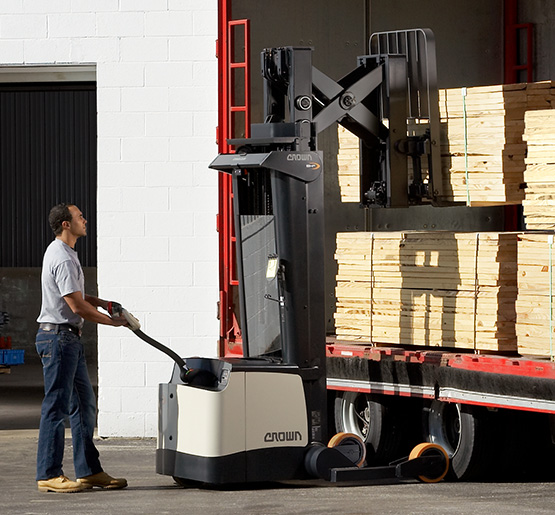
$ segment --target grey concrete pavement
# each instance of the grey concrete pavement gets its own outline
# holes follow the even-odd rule
[[[39,493],[35,481],[35,460],[42,395],[42,373],[39,366],[20,368],[15,367],[10,375],[0,375],[0,513],[9,515],[68,514],[76,515],[99,514],[107,515],[148,514],[222,515],[235,514],[359,514],[457,514],[520,515],[524,513],[544,514],[555,513],[555,484],[545,482],[523,483],[442,483],[429,485],[413,482],[365,486],[333,485],[320,481],[276,483],[230,487],[225,489],[180,488],[170,477],[157,475],[155,471],[155,455],[156,443],[154,439],[113,439],[97,440],[103,466],[110,475],[127,477],[129,487],[120,491],[93,490],[74,494]],[[71,439],[66,437],[65,473],[73,479]]]
[[[94,490],[74,494],[38,493],[34,478],[37,430],[0,431],[0,510],[6,514],[79,514],[185,514],[189,515],[230,514],[408,514],[487,514],[519,515],[526,513],[546,514],[555,512],[555,489],[553,483],[443,483],[435,484],[405,483],[358,486],[347,485],[336,486],[320,481],[277,483],[221,489],[181,488],[174,483],[171,477],[156,475],[155,470],[155,439],[110,439],[97,441],[104,467],[109,474],[128,477],[129,487],[119,491]],[[73,476],[70,439],[66,439],[66,474]]]

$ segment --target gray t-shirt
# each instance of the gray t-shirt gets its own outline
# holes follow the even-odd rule
[[[76,252],[60,239],[56,238],[48,247],[44,255],[41,279],[42,293],[42,305],[40,314],[37,320],[39,323],[70,324],[81,328],[84,322],[83,318],[73,312],[63,297],[69,294],[80,291],[84,297],[84,275]]]

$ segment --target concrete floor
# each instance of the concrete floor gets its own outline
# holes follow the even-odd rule
[[[545,514],[554,513],[555,491],[552,483],[479,483],[467,484],[457,483],[421,484],[416,482],[359,486],[348,485],[336,486],[320,481],[275,483],[219,489],[183,488],[176,486],[171,477],[156,475],[154,457],[156,442],[149,439],[110,439],[97,442],[105,469],[112,475],[125,476],[130,485],[122,491],[106,491],[96,490],[73,494],[42,493],[37,491],[33,476],[37,435],[37,430],[0,431],[0,447],[3,456],[0,462],[0,505],[4,514],[108,514],[112,515],[145,514],[171,514],[184,513],[188,515],[231,514],[399,514],[484,514],[521,515],[525,513]],[[70,440],[67,440],[66,455],[71,456]],[[72,477],[72,466],[66,466],[66,473]]]
[[[549,482],[511,483],[443,483],[427,485],[413,482],[366,485],[334,485],[321,481],[270,483],[255,485],[243,485],[225,488],[182,488],[176,485],[171,477],[157,475],[155,471],[155,439],[98,439],[97,443],[105,470],[115,476],[125,476],[130,486],[122,491],[93,490],[75,494],[38,493],[34,478],[37,431],[42,393],[40,368],[13,367],[11,375],[0,373],[0,511],[7,514],[101,514],[108,515],[185,513],[189,515],[230,514],[373,514],[444,514],[448,513],[520,515],[525,512],[540,514],[555,513],[555,487]],[[74,477],[71,462],[71,438],[66,438],[66,471],[67,476]]]

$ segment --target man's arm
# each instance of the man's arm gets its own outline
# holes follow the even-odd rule
[[[85,293],[84,300],[90,304],[95,307],[100,307],[107,311],[108,311],[108,301],[101,299],[97,297],[86,294]]]
[[[86,320],[101,324],[113,326],[122,326],[127,324],[126,320],[122,317],[118,317],[112,318],[98,311],[96,307],[100,307],[107,308],[107,301],[86,295],[85,299],[83,299],[81,292],[75,292],[64,296],[64,299],[72,311]],[[89,299],[94,299],[92,303]]]

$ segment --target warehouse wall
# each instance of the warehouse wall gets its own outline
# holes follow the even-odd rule
[[[555,80],[555,52],[552,51],[555,47],[555,4],[550,0],[527,0],[519,2],[519,8],[518,19],[519,23],[533,23],[534,27],[534,48],[533,53],[534,65],[534,81]],[[520,62],[526,62],[526,34],[523,30],[520,35]]]
[[[206,167],[217,152],[214,129],[217,124],[217,73],[214,53],[217,28],[217,0],[190,1],[174,0],[16,0],[0,2],[0,64],[14,66],[66,64],[74,65],[91,64],[96,67],[98,117],[98,290],[101,297],[120,301],[141,320],[145,332],[169,345],[181,354],[215,356],[218,331],[216,304],[218,299],[217,244],[215,225],[217,206],[217,176]],[[99,327],[99,434],[103,436],[155,436],[157,423],[157,384],[169,380],[172,364],[170,360],[135,337],[126,328]]]
[[[503,83],[503,0],[451,0],[447,2],[443,0],[422,0],[415,2],[404,0],[371,0],[370,23],[371,32],[399,30],[410,28],[423,27],[432,29],[436,38],[438,88],[446,88]]]

